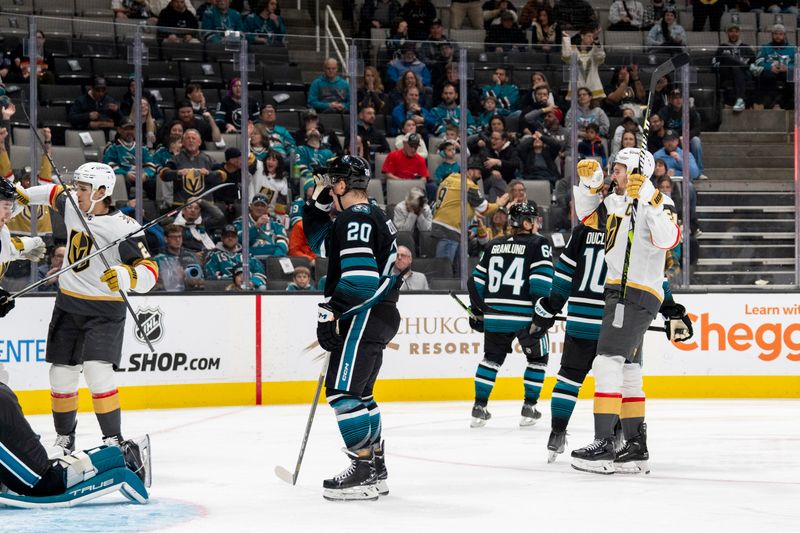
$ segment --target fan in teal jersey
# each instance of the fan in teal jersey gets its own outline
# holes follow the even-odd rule
[[[520,426],[533,426],[542,416],[535,407],[540,395],[549,354],[548,345],[550,339],[545,335],[534,338],[530,333],[534,302],[550,294],[553,272],[551,245],[546,238],[538,234],[540,219],[537,206],[528,204],[516,204],[510,208],[509,219],[513,234],[489,241],[479,263],[473,271],[469,286],[472,313],[476,317],[469,321],[474,330],[484,333],[484,359],[479,363],[475,378],[475,403],[472,410],[471,427],[483,427],[491,417],[487,405],[498,371],[511,351],[513,340],[518,339],[528,363],[524,375],[524,400]]]

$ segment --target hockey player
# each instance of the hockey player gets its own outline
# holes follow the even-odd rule
[[[122,442],[120,402],[113,369],[120,365],[126,307],[119,292],[147,293],[157,282],[158,266],[151,258],[142,235],[138,233],[103,254],[111,266],[107,270],[100,258],[92,259],[61,275],[54,309],[47,338],[46,361],[51,363],[50,376],[52,408],[57,437],[56,444],[71,452],[75,449],[75,431],[77,420],[79,377],[82,371],[91,395],[105,445]],[[125,236],[134,234],[140,225],[114,208],[111,199],[116,179],[113,171],[108,165],[100,163],[85,163],[76,169],[74,175],[75,191],[67,193],[60,185],[43,185],[30,188],[20,193],[21,201],[33,205],[49,205],[63,216],[68,234],[66,264],[71,264],[88,255],[93,249]],[[75,211],[66,194],[72,194],[79,211]],[[88,235],[80,218],[86,221],[92,236]]]
[[[142,450],[137,442],[123,441],[117,446],[102,446],[68,455],[49,458],[47,451],[24,417],[16,395],[7,385],[0,380],[0,504],[21,507],[70,506],[119,489],[129,500],[144,504],[149,498],[145,485],[149,486],[149,439],[145,439]]]
[[[551,246],[547,239],[539,234],[539,214],[535,206],[528,204],[516,204],[510,209],[509,218],[512,234],[489,242],[478,264],[473,271],[469,286],[472,314],[470,324],[475,331],[484,332],[484,359],[479,363],[475,378],[475,401],[472,411],[471,427],[483,427],[491,416],[486,407],[498,372],[506,357],[512,350],[512,342],[517,338],[528,362],[524,375],[524,401],[521,412],[520,426],[532,426],[542,415],[535,407],[540,395],[549,353],[547,335],[534,339],[529,332],[534,303],[540,298],[550,294],[553,271]]]
[[[536,329],[546,330],[554,324],[553,316],[559,312],[568,300],[567,309],[566,332],[560,367],[551,400],[551,432],[548,442],[548,462],[554,462],[558,454],[563,453],[566,442],[566,429],[574,409],[581,386],[595,359],[604,306],[604,282],[606,278],[606,267],[604,258],[605,236],[604,227],[605,221],[596,217],[574,227],[568,244],[557,261],[550,297],[537,301],[533,335],[539,334]],[[673,308],[684,309],[672,299],[666,279],[663,284],[666,298],[660,312],[675,315]],[[578,164],[578,173],[593,173],[594,164],[586,161]],[[637,398],[627,398],[623,395],[623,403],[644,401],[644,396]],[[635,420],[632,424],[625,421],[624,425],[638,427],[639,420]],[[622,416],[634,414],[632,410],[623,409]],[[676,336],[671,337],[668,329],[667,337],[679,340]],[[615,462],[615,467],[619,469],[623,466]],[[643,420],[643,403],[641,412]]]
[[[597,347],[597,356],[592,365],[596,386],[594,402],[595,439],[592,444],[572,452],[572,466],[578,470],[607,474],[614,473],[616,456],[612,436],[617,417],[623,420],[623,431],[631,453],[625,452],[623,468],[646,457],[646,436],[643,422],[644,410],[641,369],[639,364],[624,365],[626,361],[638,364],[640,355],[637,350],[648,327],[655,317],[665,298],[662,287],[665,252],[680,243],[680,230],[677,224],[673,202],[656,190],[650,181],[654,168],[653,154],[634,148],[625,148],[619,152],[614,164],[612,177],[617,185],[617,190],[603,200],[600,194],[603,184],[603,173],[599,165],[584,161],[579,169],[580,185],[574,189],[576,212],[586,225],[602,218],[602,205],[607,213],[605,255],[607,271],[604,312]],[[616,304],[621,301],[621,283],[631,220],[632,200],[639,200],[627,278],[624,320],[621,328],[613,326]],[[552,318],[552,312],[537,306],[536,315]],[[623,404],[623,395],[629,400]]]
[[[331,159],[320,176],[312,197],[303,208],[303,223],[309,243],[314,252],[329,257],[325,302],[319,305],[317,337],[321,347],[331,353],[325,382],[327,400],[335,412],[351,465],[340,474],[323,482],[325,498],[331,500],[373,500],[388,493],[379,408],[373,397],[373,387],[381,367],[384,346],[395,336],[401,319],[396,306],[401,276],[390,275],[396,256],[396,228],[380,209],[369,203],[366,191],[370,177],[369,163],[361,157],[344,156]],[[329,214],[334,203],[339,215],[332,221]]]
[[[0,177],[0,283],[8,268],[9,262],[20,259],[26,259],[37,262],[43,258],[46,253],[46,247],[44,241],[38,237],[12,237],[6,225],[18,209],[16,205],[17,190],[13,184],[7,179]],[[9,293],[0,286],[0,318],[5,316],[15,307],[15,300],[8,299]]]

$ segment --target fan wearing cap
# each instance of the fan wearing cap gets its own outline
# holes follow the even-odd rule
[[[288,251],[288,239],[284,226],[269,214],[269,198],[261,194],[256,194],[252,199],[249,205],[249,211],[247,215],[247,236],[245,233],[243,217],[237,218],[233,224],[236,228],[240,244],[244,238],[249,238],[249,249],[252,256],[263,259],[273,256],[286,256]]]
[[[212,168],[213,171],[218,171],[223,182],[236,184],[236,187],[226,187],[219,190],[214,193],[214,200],[223,210],[229,222],[240,215],[241,203],[239,197],[239,191],[241,187],[242,179],[242,155],[239,147],[228,147],[224,153],[224,163],[216,163]],[[257,157],[250,151],[249,157],[248,171],[251,175],[255,174],[262,163],[255,158]]]
[[[488,52],[508,52],[514,49],[523,50],[528,43],[527,38],[524,32],[517,23],[516,18],[516,13],[508,9],[502,11],[499,17],[499,23],[491,23],[486,32],[485,43],[485,50]]]
[[[94,409],[106,444],[118,444],[122,441],[120,399],[116,386],[114,369],[120,366],[126,315],[126,305],[119,292],[148,293],[158,281],[158,267],[148,251],[145,238],[139,233],[112,247],[103,254],[110,267],[98,258],[91,259],[61,275],[47,341],[46,360],[51,363],[50,378],[54,425],[58,435],[56,444],[70,451],[74,450],[77,419],[79,380],[82,372],[92,395]],[[39,185],[20,192],[21,201],[29,205],[48,205],[63,217],[68,235],[66,264],[72,264],[89,255],[92,251],[114,241],[136,233],[142,226],[115,208],[111,200],[117,177],[109,165],[94,162],[81,165],[74,173],[75,192],[67,192],[59,185]],[[66,194],[73,195],[69,202]]]
[[[398,83],[401,77],[406,71],[411,70],[422,82],[424,86],[430,86],[431,80],[431,73],[427,66],[417,58],[416,51],[416,45],[412,42],[405,42],[401,48],[400,56],[392,60],[389,64],[387,70],[387,76],[394,84]]]
[[[301,165],[302,170],[310,175],[310,170],[317,165],[324,165],[324,163],[335,156],[334,152],[323,144],[321,131],[315,127],[306,132],[305,142],[297,148],[297,163]]]
[[[791,109],[793,105],[793,85],[789,82],[793,79],[795,47],[786,40],[786,27],[782,24],[774,24],[771,29],[771,41],[760,48],[756,60],[751,66],[751,71],[757,79],[759,89],[757,93],[758,99],[755,109],[774,108]]]
[[[107,94],[107,84],[105,78],[99,76],[95,76],[87,93],[77,97],[69,111],[69,121],[75,129],[97,129],[112,128],[120,122],[119,103],[113,98]]]
[[[669,93],[668,100],[668,104],[659,110],[658,114],[664,122],[665,129],[674,131],[681,135],[683,130],[683,110],[684,100],[680,89],[674,87]],[[700,137],[701,118],[698,111],[690,105],[689,113],[690,147],[689,147],[698,167],[699,173],[699,177],[703,175],[704,169],[702,143]]]
[[[447,38],[444,33],[444,27],[441,19],[435,19],[431,24],[429,34],[425,41],[420,45],[419,58],[432,70],[438,66],[448,62],[453,56],[456,47]],[[448,51],[443,53],[444,48],[448,48]]]
[[[675,175],[682,175],[682,166],[683,150],[680,146],[680,138],[678,134],[675,130],[667,130],[662,138],[663,147],[652,155],[656,159],[663,159],[667,163],[667,167],[675,172]],[[694,180],[700,176],[700,170],[694,157],[690,152],[689,157],[689,163],[690,177]]]
[[[388,155],[385,160],[381,171],[387,179],[417,179],[422,178],[427,180],[430,176],[428,170],[426,161],[416,152],[421,142],[421,138],[417,133],[412,133],[405,138],[402,149],[395,150]]]
[[[117,129],[117,135],[114,141],[106,147],[103,153],[103,162],[107,164],[113,169],[115,174],[125,178],[125,184],[128,192],[135,188],[137,179],[136,168],[135,123],[129,118],[125,118]],[[148,199],[155,200],[156,188],[155,174],[156,166],[152,159],[150,151],[146,149],[142,151],[142,171],[141,178],[143,191]]]
[[[233,280],[233,273],[236,268],[240,268],[243,263],[242,248],[238,240],[238,232],[234,225],[229,224],[224,227],[221,234],[221,239],[207,257],[204,268],[206,280]],[[249,262],[249,269],[251,277],[251,283],[256,290],[266,290],[266,279],[264,267],[260,261],[251,255]]]
[[[726,30],[727,42],[722,42],[715,53],[712,65],[717,68],[722,86],[727,88],[725,92],[725,105],[733,105],[733,112],[742,112],[745,108],[748,97],[747,92],[747,83],[751,76],[749,66],[754,62],[756,57],[753,48],[741,40],[741,29],[738,20],[732,20],[727,26]]]

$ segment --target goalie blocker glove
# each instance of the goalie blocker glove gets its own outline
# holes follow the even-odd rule
[[[676,303],[671,305],[665,305],[659,310],[665,319],[665,332],[668,340],[678,342],[683,342],[692,338],[693,334],[693,326],[684,306]]]
[[[325,350],[331,352],[343,346],[343,339],[339,332],[338,321],[332,308],[328,303],[318,305],[317,339],[321,347]]]

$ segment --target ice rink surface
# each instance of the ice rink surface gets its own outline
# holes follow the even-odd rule
[[[647,403],[651,475],[603,476],[576,472],[569,466],[568,451],[589,443],[592,437],[591,401],[580,401],[570,426],[567,453],[548,466],[545,447],[549,431],[549,402],[539,402],[544,415],[538,426],[523,430],[518,427],[520,402],[489,402],[493,418],[485,428],[469,429],[470,403],[382,403],[391,495],[376,502],[331,503],[322,499],[321,480],[340,472],[347,464],[331,408],[320,404],[298,483],[294,488],[272,474],[276,464],[293,470],[309,405],[138,411],[123,412],[124,434],[131,436],[148,432],[152,437],[153,483],[149,505],[134,506],[114,495],[71,509],[31,511],[0,508],[0,531],[16,532],[211,531],[215,532],[424,531],[499,531],[508,526],[533,531],[726,531],[771,532],[800,531],[800,400],[654,400]],[[92,413],[80,414],[77,447],[90,447],[99,440],[98,426]],[[54,437],[50,416],[29,417],[33,426],[48,443]]]

